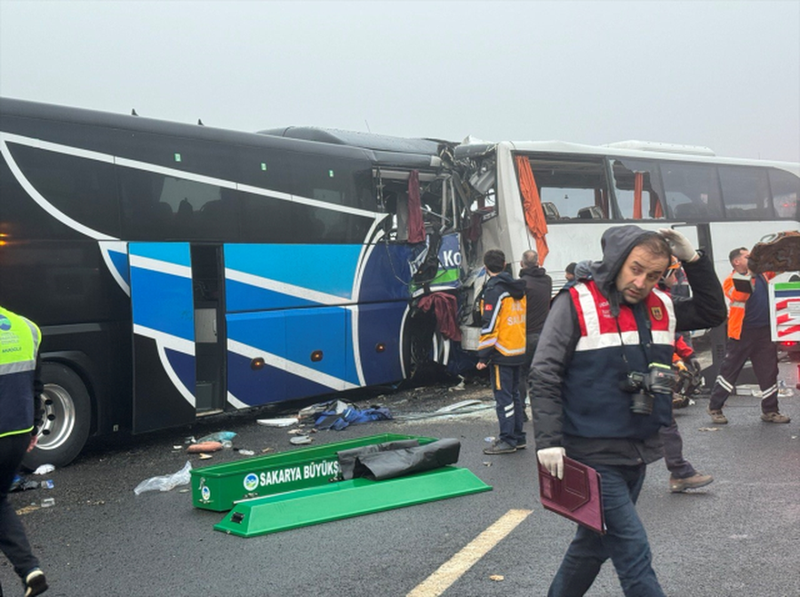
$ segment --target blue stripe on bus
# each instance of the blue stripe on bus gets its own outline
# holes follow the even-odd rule
[[[362,247],[358,245],[277,245],[247,244],[226,244],[224,250],[226,267],[247,274],[345,298],[351,297],[358,260]]]
[[[391,303],[381,303],[361,306],[358,313],[359,349],[364,379],[366,386],[399,381],[402,377],[402,372],[400,360],[402,319],[407,307],[407,302],[395,302]],[[377,348],[380,343],[383,350],[379,352]]]
[[[231,312],[253,311],[290,308],[317,306],[318,303],[298,297],[228,279],[225,283],[226,297],[226,311]]]
[[[234,341],[256,349],[280,356],[285,356],[286,348],[286,321],[283,312],[266,313],[228,314],[226,318],[227,337],[229,341]]]
[[[354,367],[347,367],[347,361],[353,362],[351,330],[345,323],[346,310],[338,307],[319,308],[227,315],[228,341],[239,343],[258,351],[264,351],[264,358],[268,360],[268,353],[326,375],[357,385],[359,381]],[[317,351],[321,351],[322,359],[314,362],[311,355]],[[329,392],[341,388],[325,386]]]
[[[184,353],[172,350],[167,348],[165,354],[173,370],[185,387],[194,395],[196,388],[195,357]]]
[[[268,365],[262,369],[254,371],[251,367],[251,359],[229,352],[228,357],[228,390],[236,398],[249,406],[253,406],[308,396],[321,395],[332,393],[331,389],[326,386]]]
[[[191,300],[192,294],[192,283],[191,279],[134,267],[130,271],[133,284],[133,323],[188,340],[194,341],[194,320]],[[158,289],[152,292],[147,289]]]
[[[797,289],[779,290],[774,291],[776,297],[797,298],[800,294],[800,288]]]
[[[178,265],[189,267],[191,266],[191,260],[190,253],[187,249],[188,243],[176,243],[160,242],[158,243],[130,243],[129,248],[131,255],[135,255]]]
[[[122,279],[130,286],[130,280],[128,260],[128,254],[121,252],[112,250],[108,250],[108,254],[114,267]]]

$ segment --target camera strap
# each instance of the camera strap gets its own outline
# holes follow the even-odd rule
[[[640,317],[637,317],[636,305],[631,310],[637,325],[637,331],[639,335],[639,345],[643,352],[645,359],[645,367],[649,367],[650,359],[646,346],[652,341],[651,324],[649,317],[645,316],[644,326],[641,325]],[[619,316],[614,318],[620,340],[621,355],[624,362],[629,373],[632,372],[629,362],[625,353],[625,345],[619,322]]]

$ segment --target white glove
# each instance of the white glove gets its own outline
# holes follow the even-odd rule
[[[673,229],[665,228],[657,230],[668,243],[674,256],[683,262],[692,262],[698,259],[699,255],[689,240],[681,233]]]
[[[548,470],[551,475],[563,480],[564,463],[565,449],[561,447],[554,447],[552,448],[542,449],[537,451],[537,457],[540,464]]]

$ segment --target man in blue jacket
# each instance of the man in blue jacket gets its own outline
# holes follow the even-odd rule
[[[48,586],[37,559],[33,554],[21,522],[14,509],[6,499],[15,475],[26,452],[35,447],[40,413],[39,397],[43,388],[39,376],[38,348],[41,341],[41,334],[37,326],[28,320],[0,306],[0,548],[12,563],[25,588],[25,597],[37,596],[47,590]]]
[[[606,559],[612,560],[626,597],[660,597],[664,595],[651,564],[652,558],[644,527],[634,507],[644,481],[646,465],[662,457],[659,429],[671,423],[671,388],[657,372],[670,369],[675,331],[716,326],[725,320],[726,312],[722,291],[710,260],[698,253],[684,236],[670,228],[655,232],[628,225],[609,228],[602,237],[603,260],[592,264],[590,277],[555,297],[537,348],[529,378],[538,461],[553,475],[563,479],[564,455],[595,468],[602,477],[602,499],[607,532],[604,536],[580,526],[549,589],[549,597],[574,597],[586,594]],[[694,293],[691,299],[675,301],[655,287],[670,262],[671,253],[681,260]]]

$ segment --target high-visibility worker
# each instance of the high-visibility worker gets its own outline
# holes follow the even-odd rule
[[[21,521],[7,498],[11,486],[25,454],[36,445],[37,431],[41,423],[40,395],[43,388],[39,375],[39,364],[38,353],[41,340],[41,331],[33,322],[0,306],[0,548],[13,565],[15,571],[23,583],[26,597],[38,595],[47,590],[48,586],[38,560],[33,554]]]

